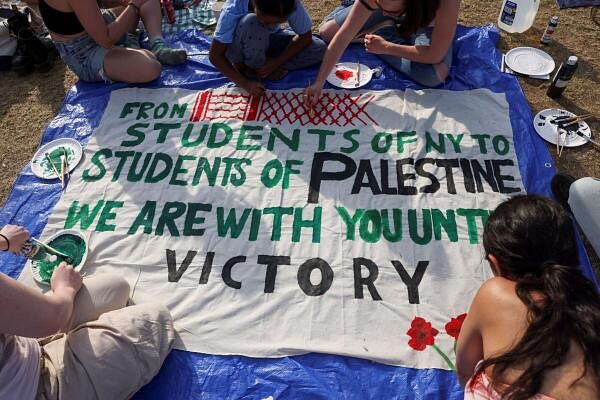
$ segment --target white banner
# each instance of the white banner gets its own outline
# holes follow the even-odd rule
[[[122,89],[113,92],[101,122],[86,147],[84,159],[72,175],[67,189],[53,211],[43,237],[66,228],[78,229],[87,237],[90,251],[84,272],[116,272],[131,282],[134,302],[162,301],[174,315],[179,348],[203,353],[274,357],[314,351],[362,357],[390,364],[421,368],[450,368],[455,340],[445,324],[466,311],[476,290],[490,274],[480,246],[482,227],[490,211],[509,195],[523,192],[505,96],[482,89],[462,92],[438,90],[410,91],[326,91],[321,103],[311,111],[304,109],[300,91],[271,91],[262,99],[245,96],[234,88],[197,91],[175,89]]]

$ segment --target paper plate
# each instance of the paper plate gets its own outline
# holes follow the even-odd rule
[[[66,153],[67,159],[67,169],[69,173],[74,169],[81,160],[83,151],[81,144],[76,140],[69,138],[61,138],[48,143],[39,148],[33,157],[31,164],[32,172],[37,176],[43,179],[59,179],[45,155],[47,153],[60,174],[60,156]]]
[[[360,79],[358,79],[358,64],[354,62],[343,62],[335,65],[335,66],[327,78],[327,81],[331,84],[337,87],[347,89],[352,89],[359,88],[369,83],[373,75],[373,70],[364,64],[360,64]]]
[[[580,135],[591,138],[591,130],[588,124],[584,121],[580,121],[561,130],[560,134],[557,135],[559,128],[555,118],[565,116],[571,117],[576,115],[566,110],[552,108],[540,111],[534,118],[534,127],[537,133],[545,140],[553,144],[557,144],[557,138],[559,138],[559,145],[567,147],[577,147],[588,143],[589,142]]]
[[[555,63],[551,56],[539,49],[530,47],[519,47],[510,50],[506,54],[505,61],[509,68],[518,73],[528,75],[544,75],[549,74],[555,69]]]
[[[44,242],[51,246],[55,240],[63,236],[70,235],[75,236],[82,240],[85,247],[80,261],[78,265],[74,267],[74,270],[79,272],[83,267],[87,259],[88,249],[87,241],[81,232],[71,229],[63,230],[53,235]],[[50,270],[39,270],[44,267],[41,265],[40,260],[28,260],[28,264],[34,279],[39,283],[49,285],[50,283],[50,277],[54,269],[58,264]],[[67,252],[71,256],[71,252]]]

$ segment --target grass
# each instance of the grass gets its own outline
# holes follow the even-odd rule
[[[518,78],[532,110],[536,113],[544,108],[561,107],[577,114],[590,113],[600,117],[600,12],[593,18],[591,8],[559,10],[554,1],[542,1],[533,28],[522,34],[507,34],[502,32],[498,47],[505,52],[513,47],[524,46],[541,47],[539,39],[550,17],[555,14],[560,18],[552,44],[543,48],[559,63],[570,55],[578,55],[579,67],[574,77],[569,84],[562,98],[554,101],[545,95],[549,82],[526,78]],[[76,81],[76,77],[59,60],[51,71],[43,74],[35,73],[26,77],[19,77],[12,72],[0,73],[0,142],[0,163],[4,176],[0,183],[0,204],[4,203],[19,172],[29,161],[39,144],[42,133],[48,124],[57,113],[67,91]],[[589,145],[565,149],[560,159],[556,158],[554,148],[549,145],[549,150],[555,159],[558,171],[572,174],[577,177],[588,176],[600,177],[600,151]],[[500,6],[500,1],[484,2],[473,0],[462,0],[459,22],[465,25],[478,25],[495,23]],[[340,0],[303,0],[315,25],[338,4]],[[588,251],[597,274],[600,275],[600,260],[588,245]],[[592,130],[597,136],[600,132],[600,118],[588,122]]]

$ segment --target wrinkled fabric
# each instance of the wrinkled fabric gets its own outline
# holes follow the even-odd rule
[[[134,399],[278,399],[462,399],[463,393],[454,372],[434,369],[417,369],[388,366],[362,359],[313,353],[299,356],[270,359],[256,359],[238,356],[217,356],[176,350],[170,354],[157,377],[139,392]],[[533,115],[515,76],[499,72],[501,53],[495,48],[499,35],[497,28],[490,25],[481,27],[458,27],[453,47],[453,61],[449,79],[439,88],[458,91],[479,88],[487,88],[498,93],[504,93],[510,106],[510,116],[523,184],[529,193],[550,195],[550,180],[554,173],[554,163],[542,139],[536,134],[532,125]],[[70,90],[58,115],[48,126],[42,139],[42,144],[61,137],[75,138],[85,144],[99,123],[112,90],[128,86],[122,83],[110,85],[80,82]],[[24,225],[35,235],[41,233],[52,209],[61,195],[60,185],[55,181],[44,181],[34,176],[28,164],[19,176],[5,205],[0,212],[0,225],[8,223]],[[191,30],[174,35],[167,40],[173,47],[184,47],[188,52],[189,60],[185,66],[164,67],[158,80],[140,87],[180,87],[194,90],[232,86],[208,61],[210,38]],[[361,46],[355,45],[346,50],[340,61],[355,61],[358,54],[362,63],[372,67],[381,67],[383,72],[364,87],[370,90],[424,88],[384,64],[374,55],[366,54]],[[299,71],[291,71],[282,81],[265,83],[268,89],[287,89],[304,86],[308,80],[314,80],[318,66]],[[0,257],[0,271],[17,278],[26,260],[4,252]],[[585,275],[594,278],[588,259],[581,245],[581,256]]]

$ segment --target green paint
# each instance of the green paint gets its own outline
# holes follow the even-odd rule
[[[71,266],[76,267],[81,263],[86,251],[86,244],[84,240],[78,236],[71,234],[63,234],[58,236],[49,242],[48,245],[65,254],[71,257],[73,261]],[[62,258],[53,256],[47,254],[44,259],[32,261],[39,271],[39,274],[43,282],[49,283],[54,269],[63,261]]]
[[[99,150],[93,155],[91,159],[91,163],[97,167],[98,171],[98,175],[91,175],[89,168],[83,171],[82,178],[85,182],[93,182],[99,180],[103,178],[106,172],[106,168],[100,159],[101,156],[108,158],[111,158],[113,153],[109,148],[104,148]]]
[[[274,187],[281,179],[283,175],[283,167],[280,161],[276,159],[273,159],[266,163],[261,173],[261,181],[265,187],[270,188]],[[271,171],[273,171],[275,175],[271,176]]]
[[[42,156],[39,164],[43,170],[44,174],[56,175],[52,167],[53,164],[55,169],[60,173],[61,169],[61,156],[66,155],[66,167],[72,163],[75,159],[75,152],[72,148],[64,146],[58,146],[48,153],[50,160],[44,155]]]
[[[144,141],[145,137],[145,133],[137,128],[148,128],[150,123],[135,123],[127,128],[126,133],[136,139],[130,140],[125,140],[121,142],[121,146],[126,147],[132,147],[140,144]]]
[[[99,200],[90,213],[90,205],[85,203],[84,202],[79,209],[79,201],[73,201],[69,208],[67,218],[65,219],[64,228],[69,229],[73,228],[79,221],[80,225],[80,228],[84,230],[88,229],[94,221],[96,217],[100,211],[103,207],[105,202],[104,200]]]
[[[346,240],[355,240],[356,223],[360,220],[365,211],[364,209],[356,209],[354,216],[351,217],[347,210],[343,207],[339,206],[335,207],[338,213],[346,225]]]
[[[302,228],[307,228],[312,229],[312,243],[320,243],[322,208],[320,207],[314,207],[314,216],[312,220],[303,220],[303,208],[296,208],[294,211],[292,238],[292,242],[299,242]]]
[[[181,128],[181,123],[155,123],[153,129],[153,130],[157,131],[158,130],[159,131],[156,143],[164,143],[168,135],[169,131]]]
[[[200,182],[203,173],[207,178],[209,186],[215,186],[216,180],[219,170],[221,161],[221,157],[216,157],[213,161],[212,168],[209,159],[205,157],[200,157],[192,182],[192,186],[197,186]]]
[[[183,163],[186,161],[195,161],[197,156],[187,155],[179,155],[175,164],[171,178],[169,182],[172,185],[187,186],[187,179],[185,180],[178,179],[179,174],[188,174],[188,169],[183,167]]]
[[[158,221],[155,233],[158,236],[162,236],[166,226],[172,236],[177,237],[181,235],[175,223],[175,219],[181,217],[186,211],[187,207],[185,203],[181,202],[166,202]]]
[[[391,231],[390,227],[390,223],[387,209],[382,209],[381,214],[383,233],[384,238],[390,242],[397,242],[402,240],[402,210],[397,208],[392,209],[394,232]]]
[[[318,151],[325,151],[326,148],[327,136],[333,136],[335,135],[335,131],[331,130],[317,129],[308,129],[307,133],[310,134],[318,135],[319,136],[318,147]]]
[[[263,210],[263,215],[267,215],[269,214],[273,215],[273,219],[271,241],[278,241],[281,239],[281,235],[282,219],[283,215],[292,215],[294,210],[292,207],[270,207]]]
[[[487,147],[485,143],[485,140],[490,138],[490,135],[484,134],[471,134],[471,138],[472,138],[478,141],[479,148],[481,154],[487,154]]]
[[[208,131],[209,124],[202,125],[199,132],[193,134],[197,136],[191,139],[190,138],[196,125],[189,123],[184,132],[181,140],[182,146],[187,148],[190,147],[195,147],[201,144],[204,140]]]
[[[412,131],[408,132],[398,132],[397,148],[397,152],[400,154],[404,153],[405,149],[405,144],[408,144],[417,142],[416,133],[415,131]]]
[[[247,134],[247,132],[255,131],[259,131],[263,130],[263,127],[257,126],[251,126],[243,125],[240,130],[236,146],[236,150],[249,151],[256,151],[261,149],[261,144],[245,144],[244,141],[249,140],[259,141],[263,138],[261,134]]]
[[[286,137],[278,128],[273,127],[270,131],[269,138],[267,146],[267,150],[271,151],[274,149],[275,139],[277,138],[281,141],[290,149],[294,151],[298,151],[299,145],[299,139],[300,129],[294,129],[291,138]]]
[[[373,137],[371,141],[371,149],[377,153],[386,153],[390,148],[392,144],[392,135],[389,133],[384,131],[382,132],[377,132]],[[385,140],[384,144],[381,144],[382,139],[386,139]]]
[[[119,162],[113,174],[112,178],[112,182],[116,182],[120,176],[122,170],[126,163],[129,158],[134,156],[135,152],[131,151],[117,151],[114,153],[114,157],[119,159]]]
[[[481,218],[481,222],[482,230],[485,225],[489,216],[489,211],[482,209],[466,209],[460,208],[455,211],[460,216],[465,217],[467,221],[467,225],[469,240],[470,244],[476,244],[479,242],[478,235],[477,221],[476,218]]]
[[[429,153],[434,149],[439,153],[444,154],[446,153],[446,149],[444,135],[440,133],[438,135],[438,143],[434,140],[429,132],[426,132],[426,152]]]
[[[152,233],[152,228],[155,214],[156,210],[156,201],[147,201],[142,208],[128,231],[128,235],[135,234],[140,226],[143,226],[143,231],[146,235]]]
[[[344,139],[345,139],[351,143],[351,147],[340,147],[340,151],[347,154],[356,151],[359,147],[359,142],[352,137],[355,135],[360,134],[360,130],[356,129],[352,129],[343,133],[343,135]]]
[[[464,134],[460,134],[455,137],[451,134],[449,133],[445,136],[449,139],[453,146],[455,153],[461,153],[461,149],[460,144],[464,136]]]
[[[427,209],[422,209],[422,221],[423,233],[421,236],[418,231],[417,210],[413,209],[409,209],[408,214],[409,234],[414,243],[421,245],[426,245],[431,241],[432,237],[432,224],[431,211]]]
[[[228,213],[226,218],[225,216],[223,207],[217,207],[217,232],[220,237],[225,237],[230,230],[232,232],[228,235],[232,238],[238,238],[240,235],[252,210],[253,209],[247,208],[244,209],[238,221],[236,215],[236,208],[231,208]]]
[[[99,218],[95,229],[97,232],[114,231],[117,225],[111,224],[107,224],[107,222],[115,219],[117,215],[113,210],[118,208],[122,208],[124,203],[123,201],[106,201],[104,208],[103,208]]]
[[[366,210],[360,220],[359,229],[360,236],[365,242],[370,243],[375,243],[379,241],[381,237],[382,229],[381,216],[378,210],[370,209]]]
[[[505,137],[501,135],[496,135],[492,140],[492,144],[494,149],[497,154],[502,155],[506,155],[510,149],[510,145],[508,139]]]
[[[205,221],[205,217],[196,215],[199,212],[210,212],[212,209],[212,204],[196,203],[189,203],[185,220],[183,232],[184,236],[201,236],[205,233],[205,229],[195,227],[195,224],[203,224]]]
[[[445,216],[442,210],[436,209],[431,209],[433,225],[434,236],[436,240],[441,240],[442,234],[442,228],[443,228],[451,242],[458,242],[458,234],[454,210],[447,210]]]

